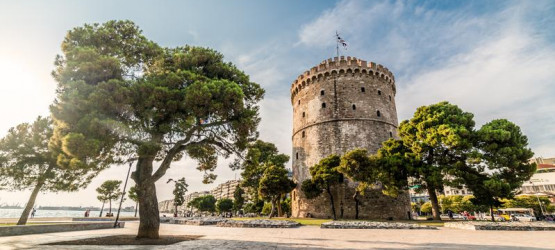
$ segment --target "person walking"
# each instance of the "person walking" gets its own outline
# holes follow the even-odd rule
[[[34,218],[36,211],[36,210],[34,207],[31,214],[31,218]]]

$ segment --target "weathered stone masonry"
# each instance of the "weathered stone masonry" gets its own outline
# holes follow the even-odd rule
[[[297,217],[306,217],[308,213],[315,217],[328,218],[331,213],[327,194],[311,200],[306,199],[300,188],[302,181],[310,178],[309,167],[317,163],[322,158],[334,153],[340,155],[355,148],[364,148],[375,154],[382,142],[392,137],[397,138],[396,132],[398,123],[395,102],[396,89],[393,74],[384,66],[350,57],[342,57],[324,61],[298,77],[293,83],[291,90],[291,99],[293,107],[293,177],[298,186],[292,193],[292,216]],[[388,218],[405,219],[410,208],[408,192],[394,198],[383,195],[380,190],[371,190],[366,192],[364,197],[360,197],[359,217],[369,219]],[[343,208],[343,218],[355,218],[355,204],[353,198],[355,183],[346,182],[333,191],[337,216],[341,218],[341,208]]]

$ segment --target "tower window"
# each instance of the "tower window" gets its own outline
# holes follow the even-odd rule
[[[297,151],[296,155],[296,159],[299,159],[299,153]]]
[[[381,95],[382,94],[380,89],[379,91],[378,89],[378,95]]]
[[[380,117],[381,117],[381,114],[379,110],[377,112],[377,116]]]
[[[392,132],[389,132],[389,135],[391,139],[393,136]]]
[[[390,95],[389,96],[389,101],[393,100],[392,99]]]
[[[300,100],[298,100],[298,105],[300,105]]]
[[[323,90],[320,91],[321,96],[324,96],[325,95],[325,91]]]
[[[363,92],[365,92],[365,88],[363,87],[361,87],[361,92],[365,93]]]
[[[305,116],[305,112],[303,112],[302,115],[303,119]]]
[[[305,136],[305,131],[302,131],[302,138],[306,137]]]
[[[354,110],[356,110],[356,105],[354,103],[352,106],[353,111]]]
[[[322,108],[326,108],[326,103],[322,103]]]

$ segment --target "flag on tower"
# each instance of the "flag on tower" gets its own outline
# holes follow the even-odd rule
[[[337,43],[342,45],[346,50],[347,48],[347,44],[345,40],[340,37],[338,33],[336,33],[337,41]]]

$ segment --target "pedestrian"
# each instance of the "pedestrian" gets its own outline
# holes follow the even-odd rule
[[[451,220],[455,219],[453,217],[453,212],[450,210],[448,210],[448,215]]]
[[[36,210],[34,207],[31,214],[31,218],[34,218],[36,211]]]

